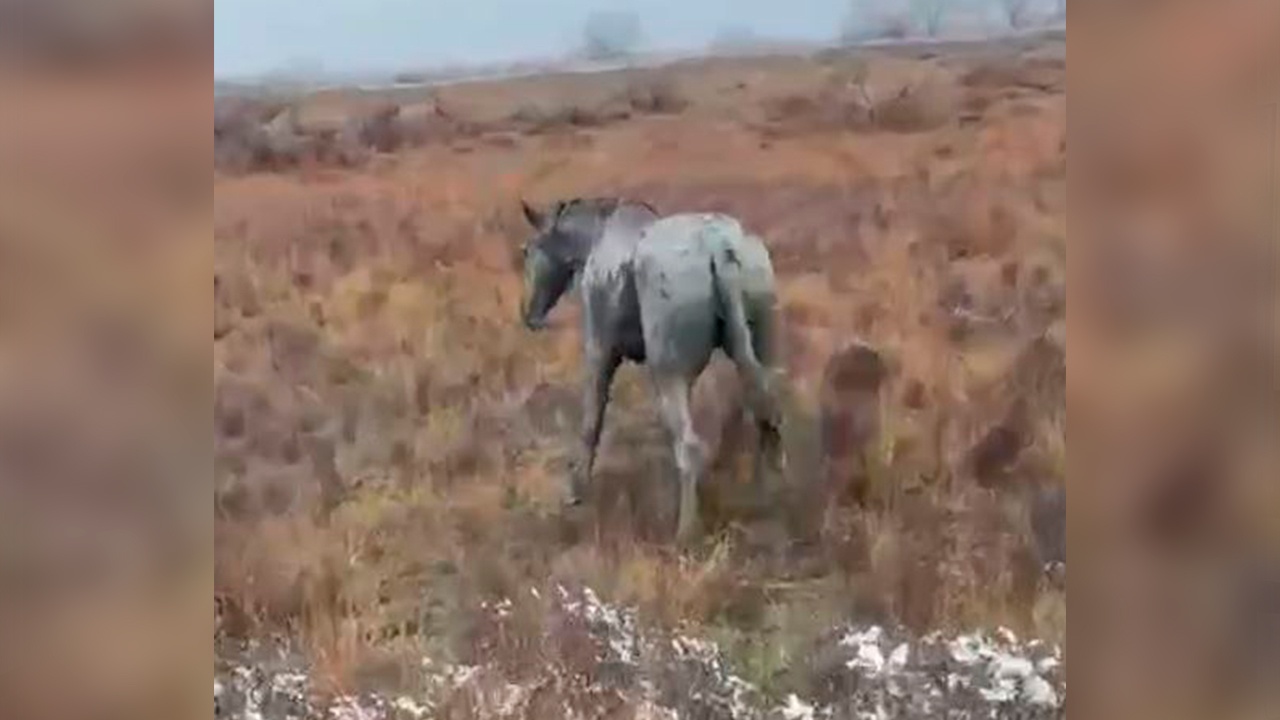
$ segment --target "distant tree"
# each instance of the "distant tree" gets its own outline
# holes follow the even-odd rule
[[[840,30],[840,42],[848,44],[871,38],[869,27],[870,23],[862,0],[853,0],[849,5],[842,22]]]
[[[885,3],[875,2],[871,0],[853,0],[849,5],[840,29],[840,39],[842,43],[851,44],[872,40],[887,39],[902,39],[911,33],[911,20],[906,9],[900,7],[897,11],[884,7]]]
[[[615,59],[631,55],[638,48],[642,34],[640,19],[634,12],[618,11],[593,12],[587,19],[584,29],[584,53],[588,58],[598,60]]]
[[[912,0],[911,5],[912,13],[929,37],[937,37],[944,23],[948,5],[947,0]]]
[[[1006,21],[1011,28],[1017,29],[1026,26],[1030,18],[1031,0],[1001,0],[1001,5]]]

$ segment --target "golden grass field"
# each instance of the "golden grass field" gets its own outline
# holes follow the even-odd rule
[[[325,92],[300,101],[301,123],[332,123],[371,104],[431,102],[468,126],[351,169],[312,164],[285,171],[215,177],[216,593],[221,632],[235,637],[285,631],[300,639],[334,688],[358,687],[423,653],[466,654],[467,613],[482,601],[524,597],[560,582],[585,582],[610,600],[639,607],[647,623],[692,624],[726,644],[752,680],[777,684],[776,670],[832,623],[856,616],[901,622],[917,629],[1009,626],[1021,633],[1065,641],[1065,586],[1041,571],[1055,532],[1065,534],[1065,505],[1044,500],[1065,484],[1065,42],[1052,39],[1031,43],[797,58],[716,59],[656,69],[447,86],[436,91]],[[668,452],[640,369],[623,369],[606,425],[594,501],[580,518],[559,511],[560,480],[576,438],[579,339],[573,305],[557,309],[553,331],[532,335],[517,322],[520,282],[513,258],[525,231],[518,203],[606,194],[643,199],[664,211],[730,211],[767,240],[778,276],[790,397],[786,434],[792,464],[769,498],[751,497],[743,428],[732,419],[733,374],[710,370],[698,406],[703,430],[723,437],[704,517],[705,540],[687,554],[673,547]],[[830,359],[853,341],[875,348],[888,372],[879,391],[858,390],[856,370]],[[660,87],[675,110],[610,114],[609,106],[638,87]],[[1049,502],[1040,544],[1030,522],[1033,505]],[[840,434],[855,414],[880,430]],[[532,107],[555,120],[524,128]]]

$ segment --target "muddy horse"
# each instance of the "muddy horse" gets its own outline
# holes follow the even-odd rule
[[[646,365],[672,442],[679,477],[678,539],[683,543],[698,534],[697,486],[709,464],[706,448],[694,431],[690,408],[691,388],[718,348],[737,365],[760,437],[754,461],[757,484],[767,466],[779,468],[783,461],[779,430],[774,344],[776,299],[772,266],[765,244],[730,216],[717,213],[687,213],[662,217],[649,205],[615,198],[575,198],[539,210],[522,201],[523,214],[535,232],[521,247],[524,276],[523,323],[531,330],[545,329],[548,314],[576,281],[581,300],[585,374],[580,453],[567,482],[567,505],[578,505],[590,480],[615,372],[624,360]]]

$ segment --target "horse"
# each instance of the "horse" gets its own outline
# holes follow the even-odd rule
[[[690,407],[690,390],[718,348],[737,365],[759,436],[755,459],[756,484],[760,486],[766,460],[781,469],[780,415],[775,398],[776,377],[774,341],[776,305],[774,276],[768,251],[760,238],[747,232],[738,220],[720,213],[686,213],[662,217],[648,204],[611,197],[561,200],[542,210],[520,200],[524,216],[534,232],[521,246],[524,291],[521,306],[522,321],[531,332],[545,329],[550,311],[576,280],[582,305],[582,330],[585,378],[582,394],[583,412],[579,454],[567,481],[566,506],[579,506],[591,478],[613,378],[622,361],[645,365],[659,401],[662,420],[670,435],[679,476],[678,540],[684,542],[697,533],[697,487],[709,463],[707,450],[693,429]]]

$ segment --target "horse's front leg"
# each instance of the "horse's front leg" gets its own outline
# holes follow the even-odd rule
[[[578,461],[570,479],[566,503],[571,506],[580,504],[590,483],[613,378],[620,362],[615,354],[589,351],[587,355],[585,379],[583,393],[583,423],[581,433],[581,444]]]

